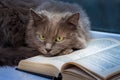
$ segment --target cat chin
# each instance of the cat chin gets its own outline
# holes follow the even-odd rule
[[[48,54],[42,54],[46,57],[51,57],[58,56],[58,54],[54,55]]]
[[[52,55],[51,55],[48,54],[43,56],[47,57],[53,57],[53,55]]]
[[[44,56],[49,57],[60,56],[58,55],[62,52],[60,51],[55,51],[57,52],[51,51],[49,52],[46,53],[48,54],[43,54]]]

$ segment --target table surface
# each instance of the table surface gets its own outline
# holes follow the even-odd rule
[[[16,70],[16,68],[14,67],[0,67],[0,80],[52,80],[50,78],[46,78],[38,75],[28,73]],[[92,30],[93,38],[114,38],[120,40],[120,34],[114,34],[101,32],[93,31]]]
[[[49,78],[44,77],[37,75],[33,74],[24,72],[18,70],[17,71],[15,67],[1,67],[0,70],[0,80],[52,80]]]

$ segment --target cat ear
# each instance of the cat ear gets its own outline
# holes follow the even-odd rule
[[[68,23],[73,25],[77,26],[79,21],[80,15],[80,13],[76,13],[72,15],[67,19],[67,21]]]
[[[33,18],[34,22],[39,22],[37,21],[42,22],[43,22],[45,18],[41,15],[39,15],[32,9],[30,9],[31,17]]]

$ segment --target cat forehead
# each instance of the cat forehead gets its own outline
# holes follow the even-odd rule
[[[66,26],[61,26],[61,25],[54,22],[53,23],[49,22],[49,23],[41,27],[40,25],[40,27],[42,28],[38,29],[38,33],[40,30],[40,34],[44,34],[46,36],[50,37],[54,37],[59,35],[63,35],[66,36],[66,34],[70,31],[66,28],[64,27]]]
[[[63,20],[67,18],[67,16],[71,15],[72,14],[68,12],[64,13],[57,13],[45,11],[41,11],[40,13],[39,11],[39,15],[43,15],[47,16],[48,20],[48,23],[43,27],[41,28],[43,28],[42,31],[42,32],[46,34],[46,33],[50,35],[53,35],[64,34],[69,31],[66,27],[63,22],[65,22]]]
[[[41,14],[46,16],[48,16],[46,17],[50,20],[49,21],[54,23],[54,24],[59,22],[62,18],[66,18],[68,16],[72,14],[73,13],[67,12],[63,13],[55,12],[49,12],[45,10],[41,10],[43,11],[38,12],[41,16]]]
[[[50,21],[50,23],[42,28],[42,33],[43,33],[47,35],[49,34],[49,36],[61,35],[59,34],[64,35],[65,35],[66,32],[68,32],[68,29],[67,31],[65,27],[58,24],[54,22],[52,24]],[[46,34],[46,33],[47,33],[48,34]]]

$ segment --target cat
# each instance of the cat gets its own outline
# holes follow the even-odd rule
[[[8,65],[17,65],[20,60],[23,59],[42,54],[42,55],[47,56],[52,56],[65,55],[70,53],[77,49],[81,49],[86,47],[91,38],[90,29],[90,23],[89,19],[84,11],[79,5],[75,4],[66,3],[61,1],[49,0],[23,0],[19,1],[15,0],[11,1],[12,0],[0,0],[0,48],[0,64],[1,66]]]

